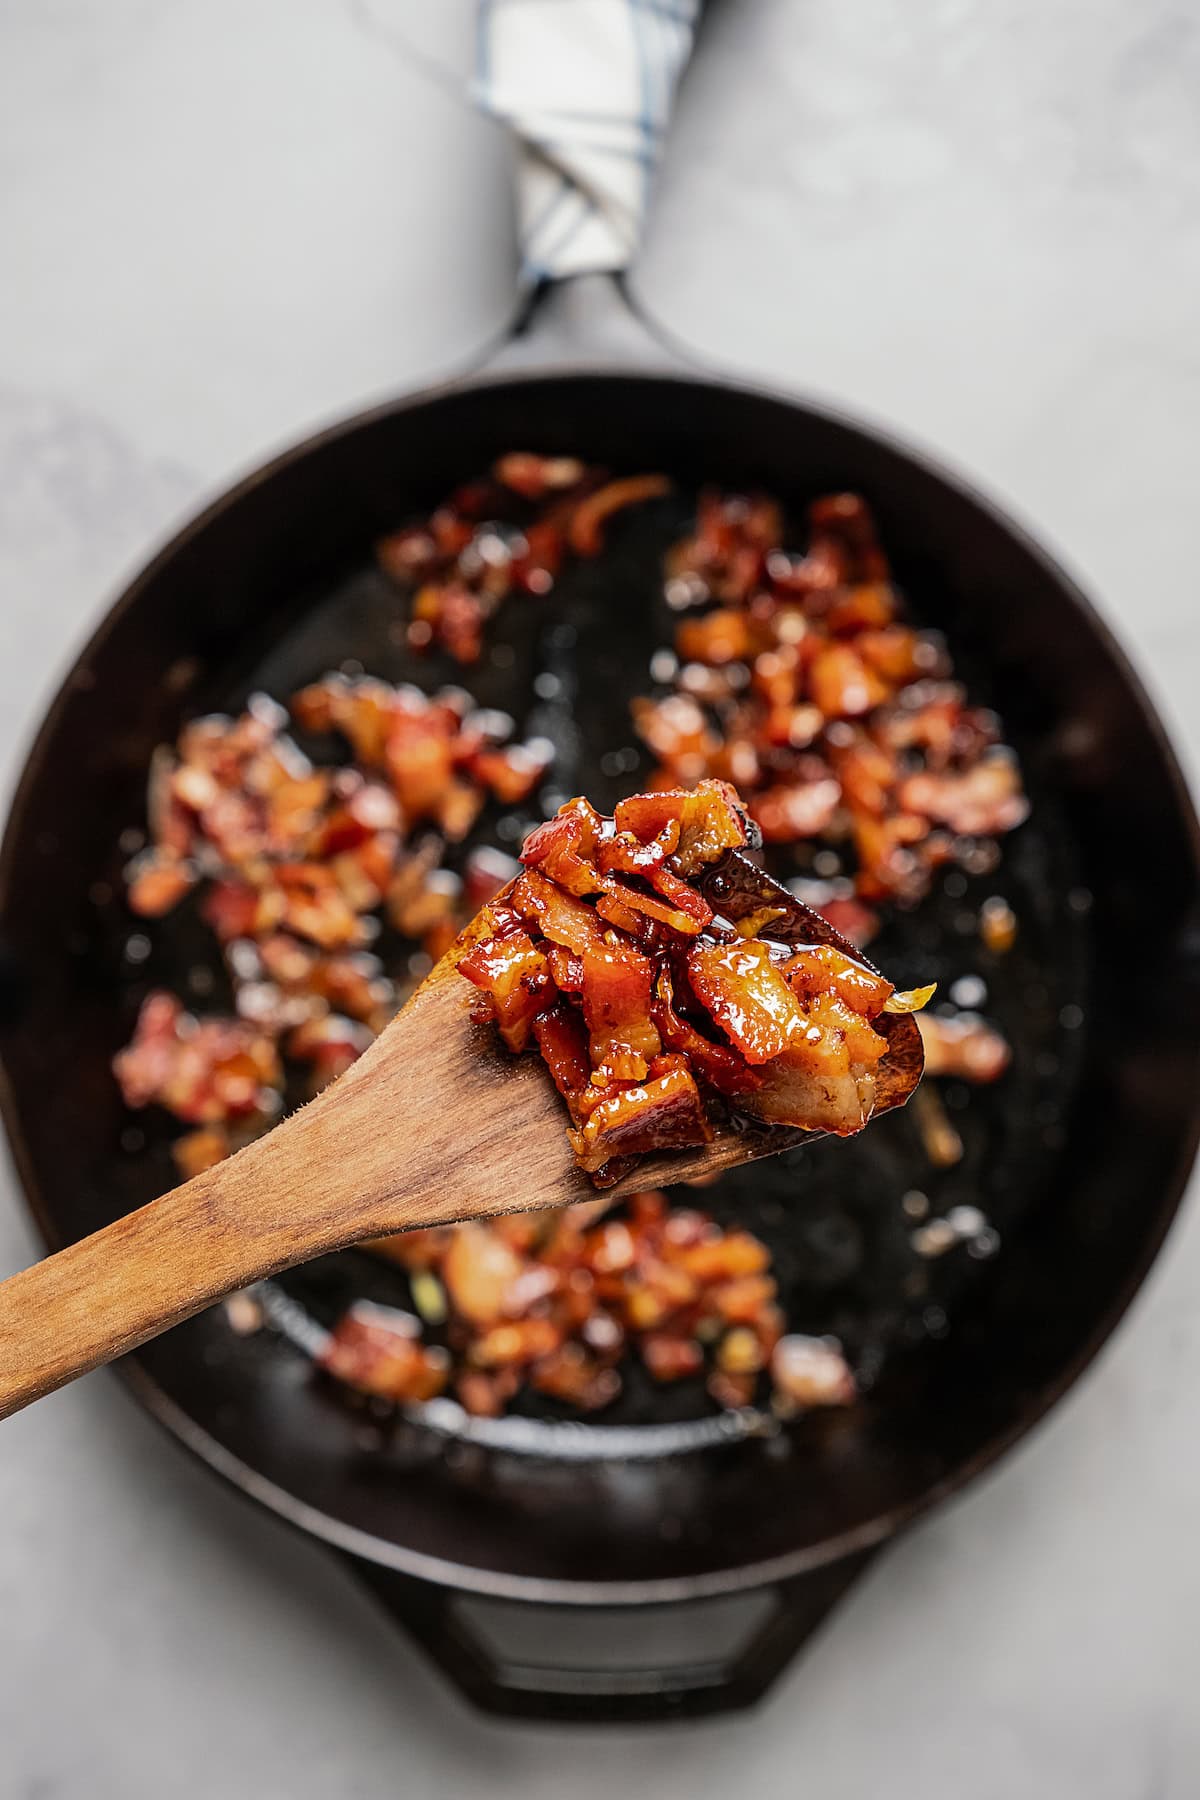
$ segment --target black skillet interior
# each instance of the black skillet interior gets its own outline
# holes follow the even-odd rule
[[[202,1006],[213,956],[184,920],[151,934],[148,958],[131,962],[119,890],[120,834],[141,824],[149,753],[193,712],[234,706],[256,685],[278,695],[350,658],[383,677],[462,680],[456,668],[412,661],[402,645],[397,597],[370,568],[371,541],[513,446],[577,452],[620,471],[667,469],[680,495],[617,523],[604,558],[577,571],[555,598],[509,602],[471,690],[559,745],[552,790],[610,800],[637,782],[627,699],[648,689],[649,655],[670,633],[657,596],[656,562],[699,481],[769,488],[798,515],[812,494],[848,486],[868,495],[917,622],[942,628],[975,695],[999,708],[1023,762],[1034,808],[993,875],[949,879],[925,908],[894,920],[871,954],[902,983],[978,974],[1015,1052],[1013,1070],[994,1091],[946,1094],[967,1149],[959,1167],[934,1175],[905,1116],[880,1121],[858,1144],[825,1144],[734,1176],[704,1197],[722,1216],[742,1216],[771,1243],[795,1327],[841,1334],[870,1385],[853,1412],[814,1417],[772,1441],[747,1440],[637,1461],[497,1453],[377,1419],[310,1378],[298,1353],[275,1334],[235,1339],[220,1308],[143,1349],[132,1370],[140,1397],[222,1471],[310,1530],[381,1564],[485,1592],[568,1600],[713,1592],[805,1568],[878,1538],[982,1465],[1040,1415],[1112,1329],[1171,1219],[1193,1151],[1200,1058],[1196,825],[1170,753],[1136,682],[1068,582],[1010,527],[928,466],[843,422],[745,390],[670,377],[557,375],[486,381],[386,409],[280,460],[193,525],[137,582],[71,675],[31,758],[3,847],[0,929],[13,973],[13,1014],[3,1034],[4,1108],[26,1190],[50,1242],[77,1237],[171,1183],[166,1130],[124,1114],[108,1068],[147,984],[187,982]],[[916,1258],[900,1199],[915,1187],[939,1210],[979,1204],[1000,1236],[994,1257]],[[394,1294],[396,1277],[352,1252],[294,1275],[289,1290],[320,1317],[351,1291]],[[991,892],[1009,896],[1022,925],[1015,950],[992,960],[977,942],[977,903]],[[698,1395],[632,1384],[617,1423],[695,1418]],[[482,830],[520,830],[491,815]]]

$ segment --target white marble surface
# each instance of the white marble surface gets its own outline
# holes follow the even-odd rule
[[[1200,1491],[1200,1222],[1193,1208],[1100,1367],[999,1472],[884,1557],[757,1716],[678,1730],[570,1733],[491,1724],[467,1712],[331,1565],[197,1472],[101,1377],[8,1423],[0,1444],[0,1798],[15,1800],[277,1800],[641,1792],[708,1800],[728,1795],[1005,1800],[1188,1800],[1200,1790],[1200,1732],[1196,1704]],[[927,0],[723,0],[688,81],[637,286],[646,304],[699,352],[842,399],[949,453],[1012,505],[1082,574],[1133,648],[1195,769],[1200,635],[1190,588],[1200,429],[1200,18],[1186,0]],[[470,0],[105,0],[8,0],[0,9],[0,763],[7,779],[45,697],[106,595],[198,498],[310,423],[464,361],[501,326],[512,302],[505,145],[458,95],[472,37]],[[32,1243],[7,1175],[0,1201],[0,1267],[18,1266]]]

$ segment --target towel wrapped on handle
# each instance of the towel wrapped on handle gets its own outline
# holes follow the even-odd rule
[[[701,0],[479,0],[479,64],[475,93],[481,107],[510,124],[519,143],[518,204],[522,279],[529,283],[626,268],[633,260],[679,77],[690,53]]]

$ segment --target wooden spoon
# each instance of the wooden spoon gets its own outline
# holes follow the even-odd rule
[[[486,913],[473,923],[365,1054],[319,1096],[235,1156],[0,1284],[0,1419],[183,1320],[219,1298],[282,1269],[359,1241],[411,1229],[595,1199],[596,1189],[577,1165],[566,1137],[566,1111],[538,1056],[510,1057],[498,1046],[494,1029],[469,1017],[475,991],[456,972],[463,945],[485,928]],[[781,909],[765,935],[786,943],[826,943],[864,960],[838,933],[738,852],[730,852],[703,884],[712,905],[733,923],[767,906]],[[708,1174],[786,1149],[820,1134],[788,1128],[729,1123],[707,1145],[646,1159],[609,1193],[635,1190]],[[920,1036],[912,1017],[886,1014],[874,1022],[890,1041],[877,1078],[876,1112],[904,1104],[924,1067]]]

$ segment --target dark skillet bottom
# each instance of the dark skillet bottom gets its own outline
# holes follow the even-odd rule
[[[404,1422],[393,1426],[311,1379],[302,1357],[275,1334],[238,1341],[217,1311],[139,1353],[142,1395],[223,1472],[311,1530],[380,1562],[469,1587],[541,1598],[626,1599],[715,1591],[816,1564],[878,1538],[986,1462],[1039,1416],[1111,1329],[1161,1241],[1190,1162],[1198,1068],[1195,827],[1173,763],[1137,686],[1068,582],[988,511],[921,464],[839,423],[746,392],[635,377],[500,383],[396,409],[332,437],[234,496],[143,578],[66,693],[32,761],[7,838],[0,926],[27,980],[20,1028],[4,1044],[7,1114],[30,1195],[51,1238],[75,1235],[168,1184],[167,1132],[122,1115],[106,1066],[144,986],[212,968],[211,950],[184,920],[152,935],[149,958],[131,966],[117,888],[119,832],[138,821],[148,752],[188,711],[235,704],[253,684],[279,694],[351,656],[381,676],[459,679],[458,670],[408,663],[393,631],[395,600],[361,560],[371,538],[513,444],[576,450],[620,468],[668,467],[681,479],[767,485],[795,506],[822,489],[853,485],[869,496],[918,621],[942,627],[974,692],[1000,709],[1025,768],[1035,808],[994,875],[950,882],[924,909],[894,919],[872,954],[904,983],[978,973],[1015,1052],[1013,1071],[994,1091],[945,1095],[967,1149],[961,1165],[934,1176],[905,1117],[883,1120],[859,1143],[820,1146],[731,1178],[703,1198],[770,1241],[793,1324],[842,1336],[871,1385],[852,1413],[811,1418],[782,1435],[645,1461],[493,1453]],[[552,603],[512,603],[493,639],[513,651],[469,678],[475,693],[560,742],[555,786],[609,800],[638,773],[594,758],[633,746],[625,708],[668,630],[655,598],[654,561],[674,522],[668,506],[622,526],[605,561],[577,573]],[[916,1188],[938,1213],[959,1202],[981,1205],[1001,1239],[995,1257],[917,1258],[900,1198]],[[330,1317],[352,1291],[397,1295],[399,1278],[351,1252],[290,1276],[286,1289],[316,1317]],[[614,1425],[687,1423],[707,1411],[699,1394],[630,1382]],[[1022,921],[1009,957],[989,960],[975,936],[978,900],[999,891]],[[1153,889],[1160,936],[1150,968],[1131,987],[1128,959]],[[532,701],[536,671],[559,677],[557,697]]]

